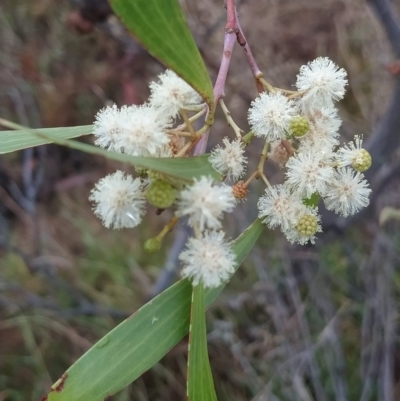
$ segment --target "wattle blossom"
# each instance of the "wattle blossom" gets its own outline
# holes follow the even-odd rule
[[[131,228],[137,226],[141,221],[141,217],[144,213],[145,200],[140,179],[127,175],[120,171],[114,173],[103,178],[97,183],[92,191],[89,199],[95,203],[94,210],[95,214],[101,219],[105,227],[118,229],[125,228]]]
[[[320,57],[301,67],[297,79],[296,85],[299,91],[304,91],[305,93],[301,99],[302,105],[305,110],[310,109],[320,109],[323,107],[332,107],[334,101],[342,99],[345,93],[345,86],[348,84],[346,71],[342,68],[340,68],[327,57]]]
[[[290,100],[280,92],[271,94],[264,92],[251,103],[251,104],[248,114],[248,121],[255,136],[264,138],[268,141],[272,141],[280,139],[285,139],[286,133],[289,129],[290,119],[296,114],[294,102]]]
[[[205,229],[217,229],[221,227],[220,219],[222,218],[223,212],[228,212],[232,211],[236,203],[235,199],[232,192],[232,188],[223,184],[214,184],[212,177],[203,177],[197,180],[195,179],[193,184],[181,191],[178,201],[176,214],[179,216],[187,216],[189,225],[202,231]]]
[[[247,163],[247,157],[244,156],[244,148],[242,142],[238,140],[231,141],[230,142],[228,138],[224,138],[223,141],[224,147],[218,146],[212,150],[209,160],[211,164],[216,170],[222,174],[226,175],[228,179],[237,180],[242,177],[245,172],[245,166]]]
[[[221,231],[217,232],[213,231],[207,231],[197,238],[191,237],[186,244],[186,249],[180,254],[179,258],[183,265],[182,276],[191,279],[193,286],[203,282],[205,288],[215,288],[226,282],[234,272],[237,264],[235,255],[232,250],[229,243],[224,240],[224,233]]]
[[[160,115],[165,118],[175,118],[178,114],[180,109],[188,109],[186,110],[198,109],[202,103],[202,99],[198,93],[187,83],[171,70],[166,70],[165,73],[159,76],[159,82],[151,82],[150,87],[151,92],[150,99],[150,104],[157,109]]]
[[[364,207],[368,206],[369,202],[368,198],[372,190],[368,188],[368,184],[362,173],[353,171],[349,168],[338,169],[324,196],[324,201],[326,208],[346,217],[354,214]]]

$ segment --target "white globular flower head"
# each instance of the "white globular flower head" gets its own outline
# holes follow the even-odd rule
[[[356,135],[353,142],[351,142],[338,150],[337,159],[340,167],[351,165],[356,171],[363,172],[367,170],[371,166],[372,160],[369,152],[362,148],[362,137]]]
[[[321,219],[319,214],[317,208],[306,207],[304,204],[301,209],[299,209],[296,220],[292,226],[288,230],[283,231],[286,238],[289,242],[293,243],[297,243],[301,245],[305,245],[309,241],[314,245],[316,238],[315,234],[322,231],[321,224],[320,226]]]
[[[332,159],[334,156],[333,150],[339,143],[338,139],[339,134],[329,135],[327,132],[312,124],[309,134],[303,138],[300,139],[299,144],[298,153],[317,153],[324,156],[324,158],[328,159]]]
[[[287,179],[286,182],[289,187],[300,196],[303,196],[309,198],[316,192],[320,194],[324,193],[328,184],[333,177],[334,173],[334,169],[329,165],[330,159],[323,154],[309,152],[307,153],[300,153],[290,158],[286,165],[287,169],[286,175]]]
[[[160,117],[156,109],[146,104],[141,106],[133,106],[129,107],[127,112],[122,115],[119,123],[120,129],[120,133],[115,140],[116,146],[122,149],[124,153],[134,156],[155,156],[163,150],[170,140],[169,137],[165,131],[170,127],[170,120],[165,118]]]
[[[237,262],[234,254],[229,243],[225,242],[223,231],[207,231],[197,238],[191,237],[187,242],[185,250],[180,254],[179,258],[183,265],[182,273],[182,277],[191,279],[193,286],[203,282],[205,288],[215,288],[228,281],[231,275],[234,273]]]
[[[327,57],[320,57],[301,67],[297,79],[296,85],[299,91],[305,92],[301,100],[304,109],[318,109],[322,107],[331,107],[333,102],[343,98],[345,93],[345,86],[348,84],[346,71],[342,68],[340,68]]]
[[[121,117],[130,109],[126,106],[124,106],[120,109],[115,105],[105,107],[99,111],[96,115],[94,125],[93,133],[96,137],[95,144],[101,147],[106,148],[112,151],[121,152],[121,147],[117,145],[117,141],[122,131],[121,124]]]
[[[344,168],[338,170],[335,174],[334,178],[331,182],[323,198],[326,208],[335,212],[345,217],[354,214],[369,204],[369,196],[372,190],[368,188],[368,182],[364,179],[364,175],[362,173],[353,171],[349,168]]]
[[[298,213],[303,207],[301,198],[295,195],[291,194],[290,190],[284,185],[275,185],[277,186],[270,187],[265,190],[265,194],[259,199],[257,207],[259,211],[258,215],[269,228],[273,228],[280,226],[283,231],[288,230],[294,223],[297,217]]]
[[[270,94],[266,92],[262,92],[251,104],[248,114],[248,120],[255,137],[262,137],[271,142],[275,140],[286,138],[286,133],[289,131],[291,118],[296,114],[294,102],[290,100],[280,92]]]
[[[125,176],[123,172],[117,171],[116,173],[108,175],[100,180],[95,186],[91,192],[89,199],[95,203],[93,210],[97,216],[101,219],[105,227],[118,229],[125,228],[131,228],[137,226],[141,221],[141,217],[144,212],[145,200],[140,179],[138,178],[134,179],[130,174]]]
[[[314,124],[317,128],[323,131],[328,135],[338,135],[338,131],[342,123],[341,119],[338,115],[338,111],[335,107],[331,106],[332,107],[322,107],[315,109],[308,113],[309,118]]]
[[[175,118],[178,114],[180,109],[189,109],[187,110],[196,109],[202,102],[202,98],[191,86],[171,70],[167,70],[159,76],[159,82],[151,82],[150,87],[151,92],[150,99],[150,104],[160,111],[160,113],[166,116]]]
[[[333,107],[321,107],[323,108],[313,110],[313,112],[308,114],[311,122],[311,128],[309,134],[302,138],[300,143],[299,152],[312,151],[318,153],[331,154],[333,150],[339,143],[339,133],[338,131],[341,124],[341,120],[337,114],[337,110]]]
[[[231,179],[235,181],[242,177],[245,172],[245,167],[247,163],[247,159],[244,155],[245,150],[241,141],[239,140],[229,141],[228,137],[223,139],[224,148],[219,145],[212,150],[209,160],[214,169],[222,174],[226,175],[228,179]]]
[[[188,223],[192,228],[197,228],[201,231],[207,228],[212,229],[217,229],[221,227],[220,219],[223,213],[232,211],[236,203],[232,191],[232,187],[222,184],[218,185],[214,185],[212,177],[203,176],[199,179],[195,179],[193,184],[181,191],[178,201],[176,216],[188,216]]]

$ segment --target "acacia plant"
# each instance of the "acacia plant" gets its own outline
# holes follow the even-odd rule
[[[346,71],[327,58],[320,57],[301,67],[294,84],[296,90],[277,88],[263,77],[239,23],[234,0],[226,0],[227,17],[221,63],[216,81],[213,87],[202,59],[187,25],[178,0],[110,0],[112,8],[126,26],[143,45],[168,68],[150,87],[150,98],[146,104],[120,107],[109,106],[97,112],[93,126],[33,130],[1,119],[1,124],[15,130],[0,132],[0,152],[4,153],[52,142],[135,166],[136,177],[120,170],[103,178],[95,185],[90,196],[94,212],[108,229],[130,229],[139,225],[144,216],[147,202],[156,207],[160,213],[171,208],[173,216],[160,233],[146,241],[144,248],[150,252],[158,251],[166,234],[182,219],[191,227],[192,234],[180,256],[182,279],[155,298],[106,335],[66,371],[41,400],[56,401],[100,401],[122,389],[155,364],[189,332],[187,395],[190,401],[217,399],[208,358],[206,337],[205,308],[216,298],[252,247],[266,225],[271,228],[279,227],[289,242],[301,244],[313,243],[321,227],[317,203],[321,200],[325,207],[345,217],[352,215],[368,204],[370,190],[362,173],[371,166],[371,156],[362,147],[362,137],[356,136],[350,144],[339,147],[338,132],[341,122],[334,104],[343,98],[347,84]],[[242,47],[260,96],[251,103],[248,113],[250,132],[246,133],[236,124],[224,101],[225,87],[233,48],[237,42]],[[224,213],[231,213],[245,201],[249,184],[259,178],[266,188],[257,205],[259,218],[233,242],[226,239],[221,220]],[[267,157],[285,169],[285,181],[272,186],[264,167]],[[251,141],[258,141],[262,150],[255,171],[246,171],[247,160],[246,148]],[[213,131],[214,113],[219,106],[232,130],[230,138]],[[93,133],[96,146],[81,143],[70,139]],[[208,137],[213,134],[221,141],[209,154],[205,154]]]

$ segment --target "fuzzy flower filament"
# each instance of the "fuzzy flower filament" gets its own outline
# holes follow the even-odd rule
[[[346,71],[342,68],[340,68],[327,57],[320,57],[301,67],[297,79],[296,85],[299,91],[305,92],[301,100],[304,109],[318,109],[322,107],[331,107],[334,101],[342,99],[345,93],[345,86],[348,84]]]
[[[121,152],[121,148],[120,145],[117,145],[117,141],[122,131],[121,122],[123,115],[129,111],[129,108],[125,106],[120,109],[114,104],[114,105],[106,107],[100,110],[96,115],[94,125],[93,133],[96,138],[95,144],[101,147],[106,148],[112,151]]]
[[[301,202],[301,198],[291,194],[289,190],[286,186],[281,184],[266,189],[264,195],[259,199],[258,204],[259,216],[268,227],[273,228],[280,226],[283,231],[288,230],[295,221],[299,210],[303,207]]]
[[[168,70],[159,76],[159,82],[151,82],[150,87],[151,92],[150,99],[150,104],[157,109],[161,116],[168,118],[175,118],[178,114],[180,109],[196,109],[202,104],[202,99],[198,93],[186,82],[171,70]]]
[[[369,204],[369,196],[372,190],[368,188],[368,184],[362,173],[353,171],[349,168],[338,169],[324,196],[324,201],[326,208],[346,217],[354,214]]]
[[[286,134],[290,128],[290,122],[292,118],[296,113],[293,101],[290,100],[280,92],[270,94],[263,91],[251,104],[248,114],[248,121],[255,136],[264,138],[270,142],[280,139],[286,139]]]
[[[201,280],[206,288],[215,288],[226,282],[234,272],[237,264],[235,255],[232,250],[230,244],[225,241],[223,232],[207,231],[197,238],[191,237],[186,244],[186,249],[180,254],[179,258],[183,265],[182,276],[191,279],[193,285],[197,285]]]
[[[236,203],[232,192],[232,188],[224,184],[218,185],[214,185],[212,177],[203,176],[199,179],[195,179],[193,184],[181,191],[178,201],[176,216],[187,216],[189,225],[202,231],[207,228],[210,229],[217,229],[221,227],[220,219],[222,218],[223,212],[228,212],[232,211]]]
[[[141,217],[144,213],[145,199],[141,187],[140,179],[127,175],[118,170],[116,173],[108,175],[100,180],[95,186],[90,195],[89,200],[93,201],[95,205],[93,209],[95,213],[102,221],[105,227],[118,229],[125,228],[131,228],[137,226],[141,221]]]
[[[337,157],[338,162],[341,167],[351,165],[356,171],[363,172],[367,170],[371,166],[372,162],[371,156],[368,151],[362,148],[362,144],[363,140],[360,136],[356,135],[353,141],[343,147],[339,149]]]
[[[310,152],[305,153],[299,153],[295,156],[291,157],[287,163],[286,182],[289,187],[300,196],[308,198],[314,193],[317,192],[321,194],[324,193],[330,180],[333,178],[334,173],[334,169],[325,163],[324,154],[317,154]]]
[[[124,113],[120,122],[121,131],[115,141],[117,146],[122,149],[126,153],[133,156],[154,156],[163,151],[170,141],[169,137],[165,132],[170,126],[170,120],[159,116],[156,110],[148,105],[131,106],[128,113]]]
[[[223,139],[224,148],[219,145],[212,150],[209,160],[214,169],[222,174],[226,175],[228,179],[231,179],[235,181],[242,177],[245,172],[245,168],[247,163],[247,157],[244,156],[244,148],[241,141],[237,140],[231,141],[230,142],[228,138]]]

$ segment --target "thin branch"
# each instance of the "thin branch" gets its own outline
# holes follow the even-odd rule
[[[244,132],[235,122],[232,117],[230,112],[225,104],[224,100],[222,99],[221,98],[219,102],[221,107],[221,108],[223,111],[226,118],[228,124],[233,130],[234,131],[237,138],[240,139],[242,138],[242,133]]]
[[[226,7],[227,5],[227,23],[225,27],[225,33],[222,57],[220,67],[214,87],[214,110],[211,110],[211,114],[214,114],[216,106],[224,95],[226,81],[231,59],[231,57],[236,40],[236,32],[231,28],[233,15],[236,18],[235,10],[234,5],[234,0],[227,0]],[[210,130],[208,129],[202,136],[195,148],[194,152],[194,156],[204,154],[206,150]]]

